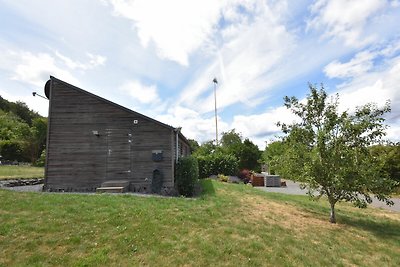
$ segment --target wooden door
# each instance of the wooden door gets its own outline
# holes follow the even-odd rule
[[[106,175],[107,180],[129,180],[132,175],[131,169],[132,139],[132,133],[131,129],[107,129],[106,132],[107,136]]]

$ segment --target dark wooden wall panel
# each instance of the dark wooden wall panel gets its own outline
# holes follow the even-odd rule
[[[129,179],[133,184],[150,186],[153,171],[157,169],[161,171],[164,179],[164,186],[173,187],[173,164],[174,154],[171,150],[174,131],[170,128],[148,119],[137,113],[125,109],[77,89],[64,83],[53,80],[51,95],[51,102],[49,114],[50,119],[47,167],[46,188],[53,190],[89,190],[100,186],[102,182],[114,179]],[[152,157],[152,150],[163,150],[163,158],[162,162],[153,162]],[[138,120],[138,125],[133,124],[133,120]],[[97,131],[99,136],[94,135],[93,131]],[[124,171],[128,171],[129,167],[131,172],[121,173]]]

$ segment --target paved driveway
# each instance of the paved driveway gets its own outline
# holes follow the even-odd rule
[[[306,195],[306,190],[304,190],[300,189],[299,185],[300,184],[292,181],[286,180],[287,187],[279,187],[281,188],[273,187],[255,187],[257,188],[264,191],[268,192],[272,192],[288,194],[299,195]],[[395,204],[392,206],[388,206],[383,202],[382,202],[375,198],[373,198],[373,202],[370,205],[374,207],[381,208],[388,210],[399,212],[400,212],[400,199],[398,198],[392,198]]]

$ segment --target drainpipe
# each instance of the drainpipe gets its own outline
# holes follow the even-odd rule
[[[179,153],[178,145],[179,141],[179,134],[182,128],[180,127],[176,128],[175,127],[176,137],[176,163],[178,163]]]

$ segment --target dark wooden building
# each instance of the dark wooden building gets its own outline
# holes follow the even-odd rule
[[[165,124],[119,105],[53,77],[45,84],[45,93],[49,101],[47,144],[47,152],[44,189],[50,191],[93,191],[105,184],[122,183],[127,185],[126,190],[141,192],[170,193],[174,187],[174,167],[177,157],[190,154],[189,144],[186,138],[181,134],[180,129]]]

